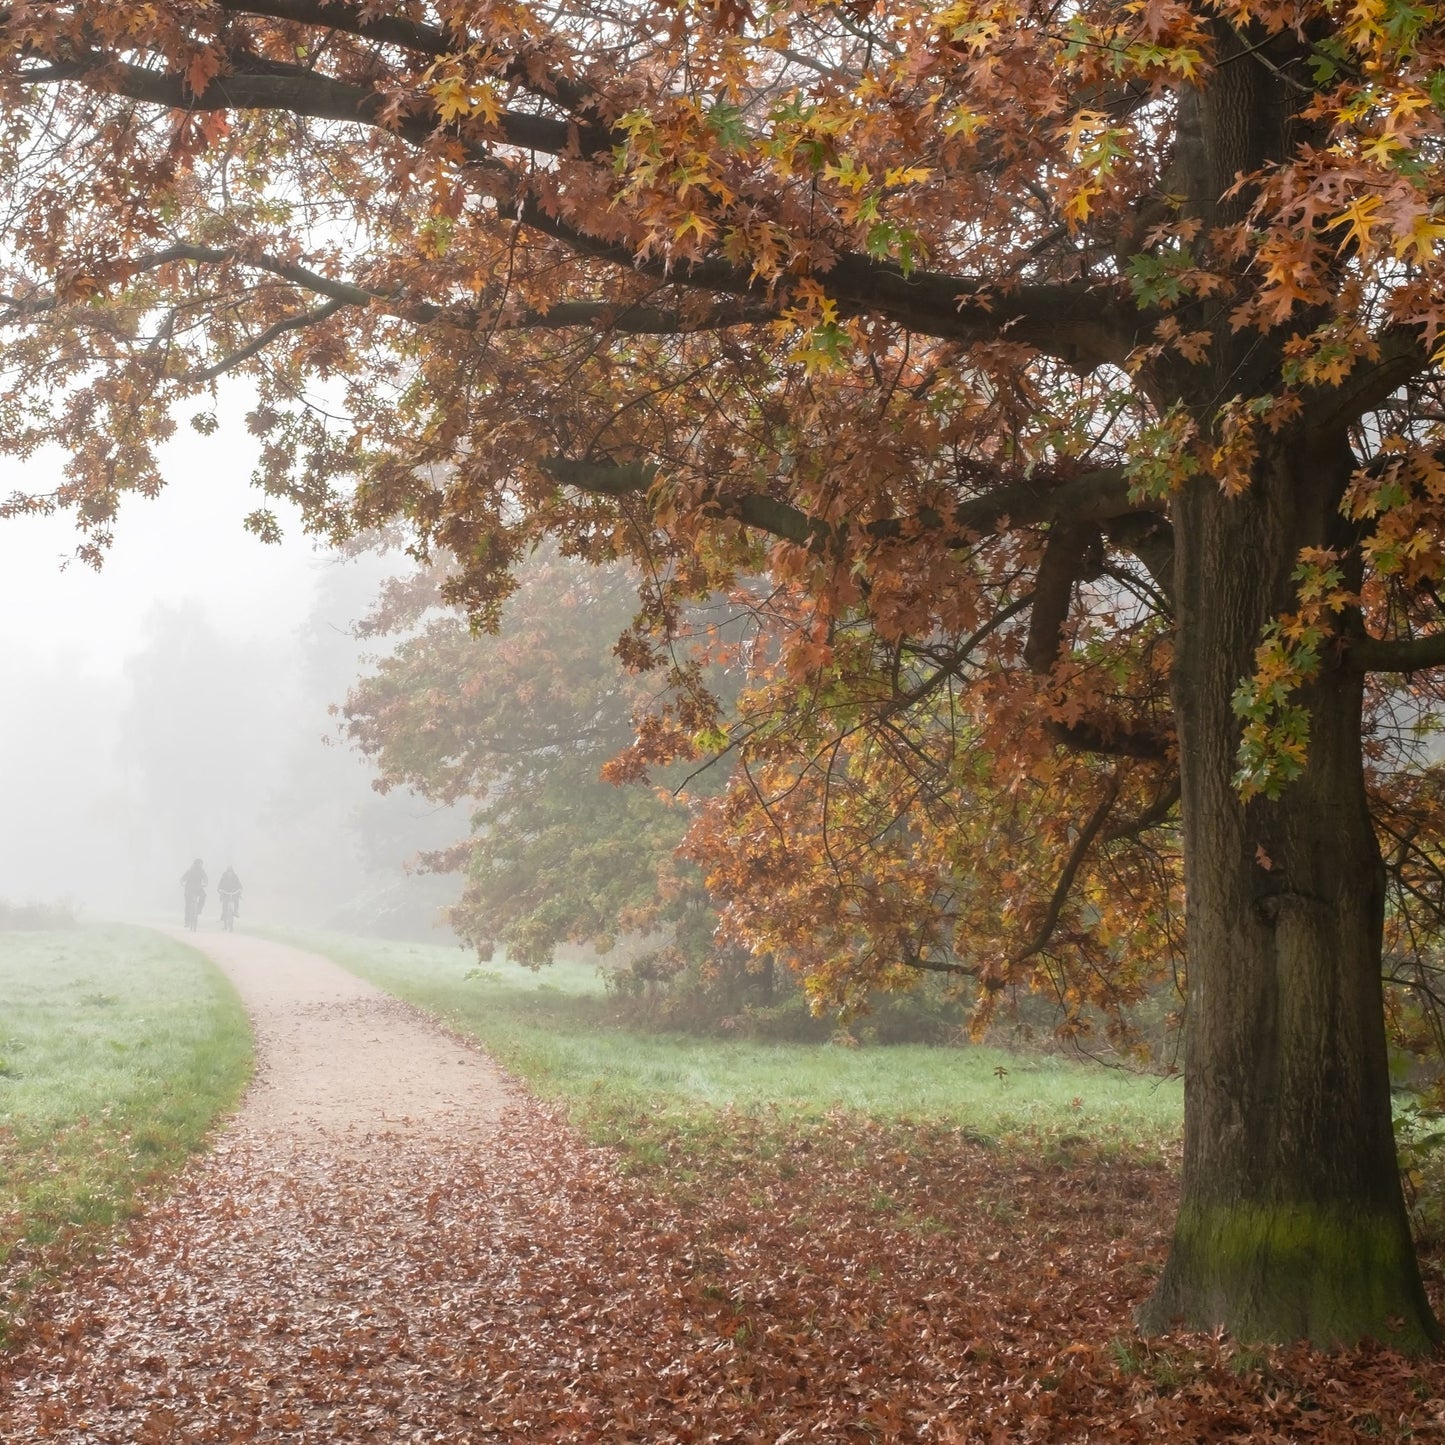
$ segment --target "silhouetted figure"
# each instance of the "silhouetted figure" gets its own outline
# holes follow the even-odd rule
[[[235,918],[238,914],[242,885],[232,866],[228,865],[218,881],[218,894],[221,906],[221,920],[223,928],[232,932]]]
[[[197,858],[180,878],[185,891],[185,917],[186,927],[193,930],[197,927],[198,919],[204,904],[208,879],[201,859]]]

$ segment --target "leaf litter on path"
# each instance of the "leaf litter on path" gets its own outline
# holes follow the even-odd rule
[[[379,1039],[394,1025],[435,1062],[431,1083],[412,1074],[412,1104],[385,1103],[373,1072],[356,1080],[367,1115],[350,1123],[337,1111],[338,1054],[326,1060],[328,1114],[266,1096],[268,1072],[234,1129],[88,1274],[37,1297],[22,1341],[0,1364],[0,1441],[27,1442],[377,1442],[1186,1441],[1445,1440],[1445,1366],[1382,1351],[1243,1350],[1209,1336],[1140,1341],[1130,1319],[1162,1259],[1174,1186],[1165,1166],[1090,1159],[1049,1164],[999,1152],[951,1128],[876,1124],[842,1115],[798,1130],[746,1115],[727,1119],[731,1141],[710,1151],[664,1137],[656,1170],[631,1176],[610,1151],[586,1144],[556,1111],[507,1086],[479,1056],[404,1006],[337,995],[334,1008]],[[459,1116],[445,1070],[473,1071],[479,1117]],[[292,1091],[300,1034],[285,1034]],[[332,1011],[311,996],[300,1004],[319,1022]],[[415,1106],[432,1085],[435,1108]]]

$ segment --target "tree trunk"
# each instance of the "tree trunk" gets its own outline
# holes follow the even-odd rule
[[[1177,646],[1174,691],[1181,757],[1188,948],[1185,1143],[1181,1204],[1168,1266],[1139,1319],[1145,1329],[1221,1327],[1242,1338],[1338,1343],[1370,1336],[1406,1349],[1425,1349],[1440,1336],[1421,1285],[1400,1184],[1391,1121],[1381,977],[1384,877],[1365,797],[1361,750],[1361,678],[1330,660],[1303,698],[1312,712],[1308,766],[1278,799],[1241,802],[1233,782],[1240,731],[1230,696],[1251,671],[1262,628],[1293,601],[1290,577],[1300,547],[1339,541],[1338,498],[1352,463],[1343,442],[1265,458],[1252,491],[1232,500],[1204,481],[1176,499]]]

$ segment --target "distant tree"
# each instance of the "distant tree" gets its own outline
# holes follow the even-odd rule
[[[466,814],[438,807],[403,786],[380,798],[372,787],[372,772],[341,738],[336,713],[374,644],[363,635],[363,624],[380,589],[403,565],[396,556],[368,549],[321,569],[312,606],[296,632],[295,686],[288,707],[288,729],[263,793],[264,860],[276,902],[291,918],[360,932],[422,936],[441,926],[441,912],[457,895],[452,881],[418,876],[409,868],[417,854],[449,840],[464,823]]]
[[[199,852],[217,875],[225,863],[213,850],[240,851],[254,846],[261,803],[272,785],[294,681],[289,661],[253,642],[225,634],[199,604],[157,606],[149,616],[143,641],[123,667],[129,696],[120,712],[116,755],[136,813],[135,824],[150,835],[149,859],[168,887]]]
[[[485,960],[499,944],[513,960],[533,967],[550,962],[559,943],[589,943],[606,953],[620,934],[662,935],[675,966],[710,952],[713,920],[696,869],[675,857],[689,820],[682,806],[662,801],[650,787],[617,787],[601,778],[603,765],[634,739],[633,714],[646,707],[652,687],[624,670],[613,651],[636,609],[636,584],[622,568],[598,569],[552,555],[535,559],[523,568],[496,635],[478,634],[451,608],[427,615],[437,595],[424,577],[411,589],[393,587],[378,626],[416,628],[352,690],[345,706],[346,732],[376,762],[380,789],[405,786],[437,804],[473,807],[471,836],[426,857],[430,868],[462,871],[466,886],[449,919]]]
[[[86,910],[116,910],[135,906],[137,883],[145,897],[145,820],[118,776],[115,755],[115,721],[124,691],[118,677],[97,677],[63,651],[44,656],[7,647],[0,663],[0,695],[9,701],[0,711],[0,792],[7,824],[0,832],[0,897],[11,901],[71,899]]]
[[[74,456],[60,496],[101,545],[121,493],[160,486],[153,450],[177,406],[233,371],[255,378],[262,479],[333,534],[398,516],[463,563],[452,596],[493,618],[513,564],[545,535],[579,556],[638,558],[655,627],[666,631],[680,601],[766,571],[786,634],[732,744],[746,750],[717,863],[747,934],[776,892],[820,970],[964,969],[988,994],[1055,974],[1066,997],[1127,995],[1131,970],[1176,962],[1174,837],[1182,854],[1189,986],[1184,1184],[1171,1255],[1144,1319],[1327,1341],[1373,1334],[1419,1348],[1434,1339],[1394,1163],[1380,971],[1388,864],[1438,856],[1440,787],[1397,743],[1397,699],[1436,703],[1445,561],[1439,334],[1445,307],[1444,29],[1430,8],[1392,0],[999,6],[996,0],[754,8],[745,0],[628,6],[249,0],[19,3],[0,11],[7,341],[0,446],[22,453],[55,439]],[[719,721],[683,717],[632,760],[715,746]]]

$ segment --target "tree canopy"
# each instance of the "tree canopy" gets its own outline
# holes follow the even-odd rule
[[[998,3],[558,5],[289,0],[74,4],[0,9],[7,345],[0,445],[19,456],[58,439],[72,454],[62,490],[8,507],[71,506],[97,548],[123,495],[161,486],[152,448],[186,408],[204,430],[222,376],[251,379],[261,484],[331,536],[398,519],[461,564],[449,595],[492,622],[517,561],[548,536],[578,558],[634,557],[646,578],[629,664],[667,666],[666,639],[685,598],[732,591],[748,625],[720,644],[754,675],[732,723],[682,668],[674,705],[646,721],[615,773],[729,748],[737,783],[692,837],[738,938],[792,957],[834,998],[921,970],[964,970],[989,998],[1011,984],[1052,988],[1082,1028],[1086,1003],[1113,1014],[1189,955],[1185,1192],[1172,1257],[1146,1318],[1329,1340],[1372,1333],[1418,1347],[1433,1336],[1395,1177],[1380,1004],[1387,863],[1398,882],[1390,927],[1430,931],[1438,780],[1417,758],[1413,721],[1435,703],[1445,482],[1438,449],[1445,29],[1408,0],[1338,3]]]

